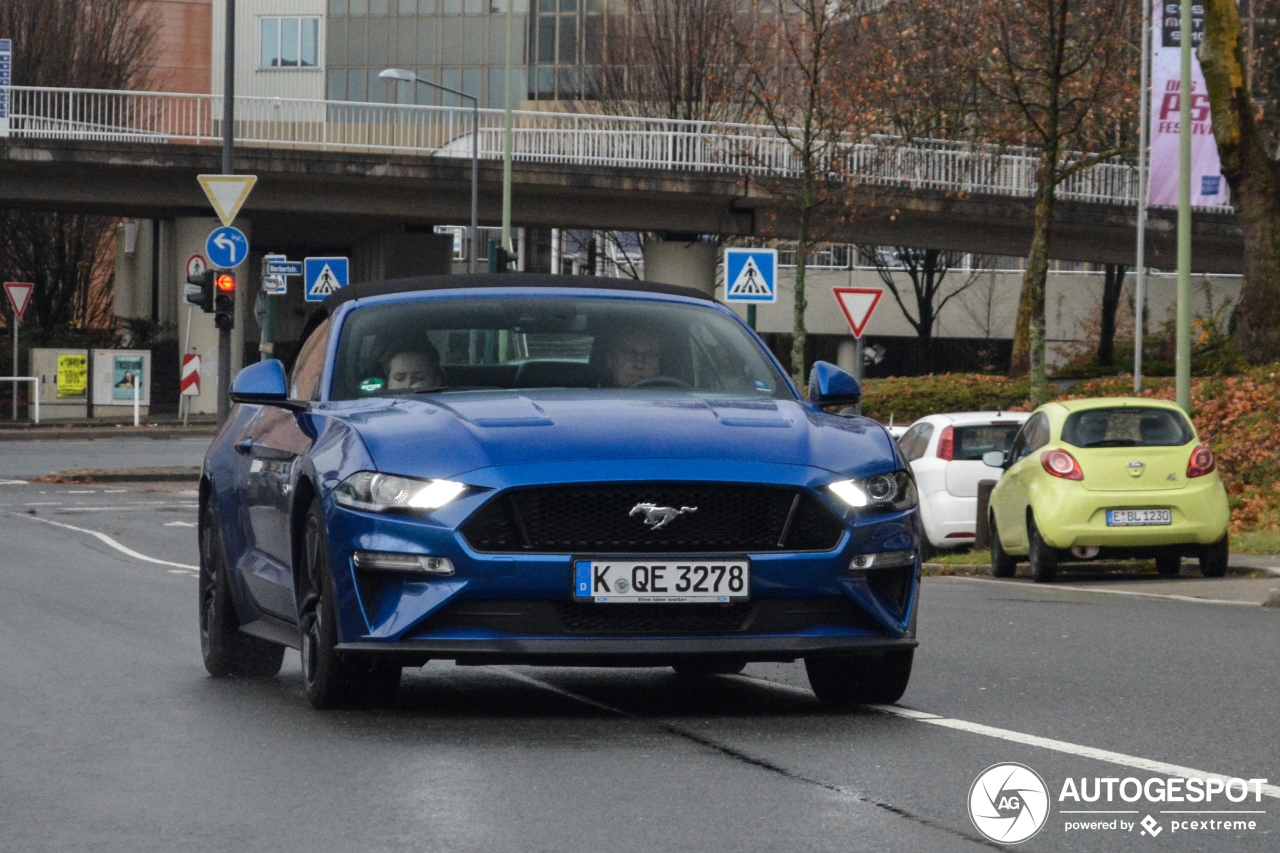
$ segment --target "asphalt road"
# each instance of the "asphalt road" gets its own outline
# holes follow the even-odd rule
[[[211,441],[209,436],[177,439],[121,438],[8,440],[0,436],[0,480],[44,476],[67,470],[199,466]]]
[[[1049,789],[1053,813],[1024,850],[1275,850],[1280,844],[1280,786],[1243,801],[1205,804],[1059,802],[1065,780],[1166,778],[1171,766],[1280,784],[1280,691],[1277,687],[1278,610],[1162,597],[1187,582],[1152,581],[1141,595],[1107,594],[1105,579],[1069,577],[1055,588],[972,579],[926,579],[914,678],[899,707],[839,713],[824,711],[808,692],[802,665],[752,665],[743,676],[685,679],[666,671],[468,667],[438,662],[408,673],[396,706],[378,711],[315,712],[303,697],[296,653],[289,653],[282,675],[265,682],[216,681],[202,670],[196,627],[195,493],[185,486],[5,484],[0,496],[0,851],[375,851],[962,850],[998,847],[980,836],[966,809],[971,784],[991,764],[1019,761],[1041,774]],[[1254,819],[1253,831],[1173,831],[1170,820]],[[1161,831],[1065,830],[1068,821],[1139,821],[1150,814]],[[1257,598],[1228,591],[1251,580],[1227,578],[1221,600]],[[1162,811],[1210,809],[1261,814],[1173,815]],[[1101,809],[1127,814],[1073,815],[1062,811]]]

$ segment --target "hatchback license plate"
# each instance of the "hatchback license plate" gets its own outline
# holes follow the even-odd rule
[[[723,603],[748,599],[750,591],[750,565],[746,559],[727,560],[679,559],[658,562],[646,561],[579,560],[574,562],[575,572],[574,597],[578,600],[590,600],[599,603]]]
[[[1107,526],[1136,526],[1171,525],[1171,509],[1138,509],[1136,510],[1107,510]]]

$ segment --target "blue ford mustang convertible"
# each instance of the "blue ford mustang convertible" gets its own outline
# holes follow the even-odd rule
[[[669,666],[690,675],[739,672],[748,661],[804,661],[814,693],[828,705],[895,702],[906,688],[913,658],[919,577],[917,491],[888,432],[871,420],[822,411],[858,401],[858,382],[831,364],[815,364],[806,403],[758,338],[728,310],[698,292],[671,286],[585,277],[507,274],[428,277],[350,286],[328,297],[308,323],[294,364],[266,361],[241,370],[231,387],[235,408],[206,454],[200,484],[200,628],[205,666],[214,676],[273,676],[287,647],[300,649],[306,693],[316,708],[393,698],[403,668],[442,658],[462,664]]]

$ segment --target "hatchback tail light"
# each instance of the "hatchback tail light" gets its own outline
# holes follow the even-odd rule
[[[1216,469],[1216,460],[1210,449],[1206,446],[1201,445],[1192,452],[1188,466],[1186,476],[1192,478],[1205,475]]]
[[[936,454],[938,458],[949,461],[954,459],[954,427],[948,426],[942,430],[939,440]]]
[[[1083,480],[1083,474],[1076,459],[1067,451],[1058,449],[1042,452],[1040,459],[1043,467],[1050,474],[1060,478],[1072,480]]]

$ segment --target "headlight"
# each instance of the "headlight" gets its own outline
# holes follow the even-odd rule
[[[906,510],[915,506],[917,499],[915,486],[909,474],[904,469],[887,474],[883,474],[863,479],[839,481],[828,486],[831,491],[851,507],[873,510]]]
[[[463,493],[467,487],[463,484],[446,480],[422,480],[372,472],[358,472],[345,479],[335,490],[335,499],[341,507],[377,512],[396,510],[429,510],[443,507]]]

